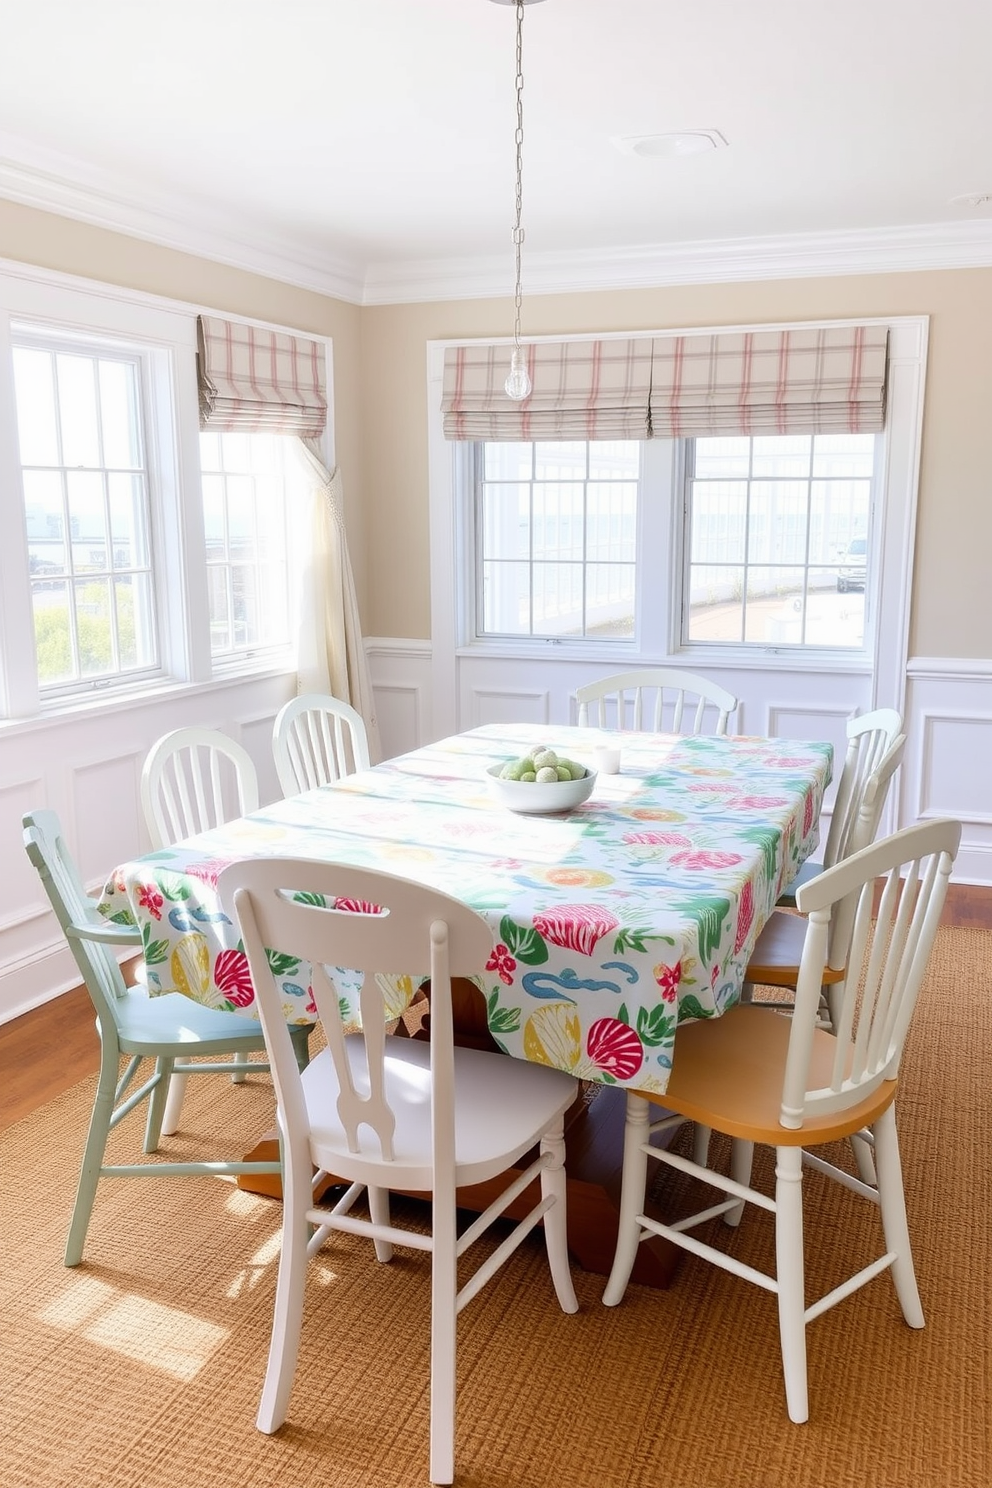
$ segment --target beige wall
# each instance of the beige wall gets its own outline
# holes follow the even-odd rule
[[[889,315],[930,315],[930,339],[910,655],[992,659],[992,564],[992,269],[974,270],[782,281],[530,298],[524,304],[524,335]],[[364,483],[375,576],[365,623],[372,635],[426,638],[430,635],[425,350],[427,340],[507,334],[512,326],[507,302],[466,301],[363,309],[363,406],[376,421],[387,419],[389,438],[365,436]]]
[[[363,308],[206,260],[0,200],[0,256],[325,334],[333,338],[336,453],[344,478],[349,541],[365,631],[371,635],[426,639],[430,636],[426,375],[427,340],[506,334],[510,328],[509,302],[490,300]],[[797,280],[528,298],[524,307],[524,334],[664,329],[677,326],[769,322],[868,315],[930,315],[930,345],[910,655],[992,659],[992,567],[992,269]]]
[[[360,453],[361,414],[359,374],[361,310],[354,305],[204,259],[6,201],[0,200],[0,258],[39,266],[182,301],[208,309],[254,318],[333,337],[335,454],[342,471],[350,551],[363,615],[367,612],[366,584],[367,560]]]

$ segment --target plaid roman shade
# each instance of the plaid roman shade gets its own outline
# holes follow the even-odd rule
[[[323,433],[327,418],[326,382],[323,347],[315,341],[204,315],[198,319],[198,375],[201,428],[229,432],[267,432],[315,438]]]
[[[511,353],[507,346],[472,345],[445,349],[442,403],[444,435],[453,440],[583,440],[720,435],[837,432],[877,432],[884,428],[888,327],[863,325],[846,327],[800,327],[784,330],[533,343],[524,347],[534,392],[517,404],[503,390]]]
[[[445,349],[442,404],[444,435],[448,439],[505,441],[642,439],[648,437],[652,344],[649,338],[532,343],[523,347],[534,391],[520,404],[507,398],[504,386],[510,363],[510,347],[475,345]]]
[[[884,427],[888,330],[883,325],[811,328],[657,338],[653,344],[651,407],[651,431],[655,437],[687,437],[713,435],[853,432],[876,433]]]

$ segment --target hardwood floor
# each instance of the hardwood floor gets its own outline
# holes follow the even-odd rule
[[[61,997],[0,1026],[0,1130],[27,1115],[99,1067],[99,1046],[92,1006],[83,988],[77,988]],[[952,884],[943,918],[944,924],[992,930],[992,888]]]

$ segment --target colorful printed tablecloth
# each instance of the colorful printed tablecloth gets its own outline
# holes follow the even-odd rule
[[[750,737],[687,737],[624,733],[620,774],[599,776],[590,799],[569,814],[541,817],[513,813],[490,797],[485,767],[521,754],[538,741],[591,765],[599,730],[499,725],[455,736],[119,867],[105,888],[99,910],[111,919],[141,925],[149,987],[254,1016],[251,982],[237,930],[220,909],[215,886],[220,869],[241,857],[271,855],[334,859],[405,875],[449,893],[481,912],[494,931],[495,951],[477,980],[486,997],[490,1030],[508,1054],[568,1070],[579,1077],[664,1093],[679,1021],[717,1016],[738,1000],[750,951],[777,898],[816,844],[822,795],[831,778],[832,745]],[[309,1022],[316,1016],[307,966],[287,953],[271,952],[289,1021]],[[380,978],[394,1016],[416,990],[409,977]],[[351,1016],[358,1006],[354,979],[339,971],[338,990]]]

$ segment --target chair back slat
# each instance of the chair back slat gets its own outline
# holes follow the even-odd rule
[[[706,732],[707,709],[716,714],[710,733],[726,735],[730,716],[738,706],[738,698],[707,678],[675,668],[644,668],[607,677],[576,690],[579,726],[641,730],[696,735]]]
[[[809,916],[793,1015],[780,1118],[784,1126],[799,1127],[804,1117],[842,1112],[897,1075],[903,1045],[933,945],[961,832],[959,821],[941,820],[917,824],[860,851],[799,888],[796,905]],[[829,988],[832,1027],[836,1038],[830,1081],[810,1089],[810,1061],[825,967],[835,961],[838,937],[830,932],[833,917],[846,920],[844,981]],[[886,880],[875,910],[876,881]]]
[[[835,796],[823,857],[824,866],[828,868],[874,841],[892,779],[902,760],[906,742],[901,714],[895,709],[884,708],[853,718],[848,725],[848,745]]]
[[[392,1160],[395,1117],[386,1098],[386,1005],[374,973],[431,977],[431,1066],[436,1156],[454,1162],[450,976],[479,974],[491,954],[494,937],[482,917],[450,897],[402,878],[341,864],[294,859],[251,859],[231,864],[218,878],[218,892],[226,912],[240,925],[272,1065],[277,1098],[288,1129],[306,1125],[306,1107],[278,988],[265,948],[291,953],[314,967],[312,988],[339,1084],[338,1113],[352,1152],[361,1151],[361,1128],[371,1131],[384,1161]],[[338,967],[362,976],[360,999],[363,1048],[357,1083],[335,984]]]
[[[360,714],[349,705],[328,695],[304,694],[293,699],[279,711],[273,729],[273,753],[281,787],[287,796],[329,784],[355,772],[369,768],[370,760],[366,728]]]
[[[253,761],[241,744],[217,731],[192,727],[171,731],[156,742],[145,759],[141,780],[141,797],[146,823],[154,848],[162,848],[256,810],[259,803],[257,777]]]

